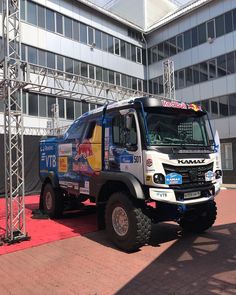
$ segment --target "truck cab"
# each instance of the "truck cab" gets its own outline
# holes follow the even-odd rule
[[[206,113],[198,105],[150,97],[142,97],[106,105],[83,115],[76,120],[67,131],[62,138],[55,138],[45,139],[40,142],[40,176],[42,183],[40,207],[52,218],[59,217],[70,203],[81,203],[87,199],[96,203],[98,215],[98,223],[100,227],[106,227],[109,235],[115,244],[120,248],[126,251],[132,251],[147,243],[150,237],[152,223],[171,220],[178,222],[183,229],[194,232],[201,232],[212,226],[216,218],[216,206],[213,198],[219,193],[222,176],[220,159],[215,143],[209,141],[209,132],[212,138],[211,126]]]

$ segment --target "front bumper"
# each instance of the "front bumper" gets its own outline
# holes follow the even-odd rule
[[[208,201],[214,199],[214,198],[220,191],[220,183],[216,182],[217,183],[212,184],[210,188],[200,187],[193,189],[191,189],[191,192],[195,192],[199,191],[202,193],[199,197],[184,199],[184,193],[187,191],[183,190],[184,191],[178,190],[159,188],[149,188],[149,195],[152,200],[158,201],[175,204],[183,204],[187,205],[199,203]]]

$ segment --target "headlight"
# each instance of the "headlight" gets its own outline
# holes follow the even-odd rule
[[[153,179],[155,183],[160,184],[164,184],[165,182],[165,176],[163,174],[157,173],[158,174],[154,174]]]
[[[222,177],[222,170],[216,170],[215,173],[215,178],[218,179]]]

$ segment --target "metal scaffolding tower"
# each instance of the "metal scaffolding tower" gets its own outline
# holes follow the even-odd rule
[[[163,62],[163,81],[164,93],[164,97],[172,100],[176,100],[175,91],[175,86],[174,67],[174,63],[173,61],[168,59]]]
[[[10,244],[27,238],[25,223],[24,187],[24,161],[23,138],[23,126],[22,103],[22,70],[20,61],[21,59],[21,46],[20,23],[20,0],[3,0],[3,34],[4,54],[5,58],[2,62],[3,70],[3,79],[1,83],[2,89],[2,97],[5,103],[4,108],[4,118],[5,172],[5,185],[6,207],[6,233],[5,238]]]

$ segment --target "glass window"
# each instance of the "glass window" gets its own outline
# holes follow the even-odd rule
[[[191,38],[192,40],[191,30],[189,30],[185,32],[184,35],[184,50],[186,50],[192,47],[192,42]]]
[[[235,55],[234,57],[235,53],[234,52],[230,52],[232,53],[228,53],[226,56],[227,62],[227,74],[230,74],[235,73]]]
[[[120,55],[120,40],[116,38],[114,38],[114,47],[115,51],[113,52],[117,55]]]
[[[55,69],[55,54],[50,52],[47,52],[47,67],[50,68]]]
[[[222,96],[224,97],[220,97],[219,100],[219,110],[220,116],[227,116],[229,115],[228,102],[228,96]]]
[[[164,90],[163,83],[163,76],[162,76],[160,77],[159,78],[159,94],[163,94]]]
[[[27,109],[26,102],[26,94],[24,91],[22,94],[23,108],[23,113],[26,114],[27,112],[26,107]]]
[[[86,63],[81,63],[81,75],[84,77],[88,77],[88,68]]]
[[[50,31],[55,32],[55,19],[54,12],[52,10],[46,9],[46,29]]]
[[[193,69],[190,67],[186,69],[186,73],[185,77],[186,81],[186,86],[189,86],[194,84],[193,81]]]
[[[114,53],[113,44],[113,37],[109,35],[108,36],[108,52],[113,53]]]
[[[95,79],[95,67],[91,65],[89,65],[89,78],[94,79]]]
[[[194,65],[193,68],[193,74],[194,84],[198,84],[199,82],[199,65]]]
[[[127,43],[126,42],[126,47],[127,59],[130,60],[131,60],[131,44]]]
[[[194,47],[198,45],[198,27],[194,27],[191,31],[192,35],[192,47]]]
[[[198,29],[198,39],[199,45],[205,43],[207,38],[206,37],[206,23],[204,23],[202,24],[197,27]]]
[[[104,51],[108,51],[108,35],[104,33],[102,33],[102,48]]]
[[[104,69],[102,70],[103,74],[103,80],[104,82],[108,82],[109,78],[108,77],[108,70]]]
[[[101,49],[102,49],[102,40],[101,39],[102,35],[101,31],[97,30],[95,30],[95,40],[96,48]]]
[[[151,49],[151,53],[152,57],[151,63],[153,63],[157,62],[158,58],[158,48],[159,47],[155,46]]]
[[[221,151],[222,169],[225,170],[233,170],[233,156],[232,147],[232,143],[221,143]]]
[[[21,11],[20,11],[21,13],[20,18],[21,16],[21,20],[25,20],[26,10],[26,2],[25,0],[21,0],[20,3]],[[0,1],[0,13],[2,13],[3,7],[3,1]]]
[[[211,20],[207,22],[207,38],[211,38],[214,39],[215,37],[215,23],[214,19],[212,20]]]
[[[61,14],[57,13],[56,14],[56,32],[60,34],[63,34],[63,16]]]
[[[208,80],[208,67],[207,62],[202,62],[204,63],[200,63],[199,70],[200,68],[200,82],[203,82]]]
[[[65,71],[69,73],[73,73],[73,60],[70,58],[65,58]]]
[[[80,65],[81,63],[75,60],[74,61],[74,74],[79,75],[81,74],[80,69]]]
[[[39,95],[39,116],[42,117],[47,117],[47,105],[46,96],[44,95]]]
[[[125,58],[126,58],[126,50],[125,41],[121,40],[120,42],[121,50],[121,56]]]
[[[28,62],[30,63],[37,64],[37,49],[33,47],[29,46],[28,47]]]
[[[138,89],[139,91],[143,91],[143,85],[142,80],[138,79],[137,78],[138,85]]]
[[[58,98],[58,102],[59,112],[59,116],[60,118],[64,118],[65,116],[64,100],[63,98],[62,98]]]
[[[232,116],[236,115],[236,94],[232,94],[234,95],[229,95],[229,106],[230,116]]]
[[[236,9],[234,9],[233,12],[233,18],[234,30],[236,30]]]
[[[80,42],[88,44],[87,43],[87,32],[86,25],[85,25],[82,23],[80,23]]]
[[[211,110],[212,118],[214,118],[218,117],[218,98],[214,99],[212,99],[211,102]]]
[[[27,21],[32,24],[37,25],[37,5],[35,3],[28,1],[27,2]]]
[[[119,86],[121,85],[121,74],[119,73],[115,73],[115,80],[116,78],[115,84]]]
[[[131,45],[131,53],[132,57],[131,55],[132,61],[136,61],[136,47],[133,45]]]
[[[114,72],[110,70],[109,71],[109,83],[114,84],[115,84],[114,76]]]
[[[90,27],[88,27],[88,44],[91,45],[94,43],[94,29]]]
[[[38,5],[38,26],[45,29],[46,22],[45,15],[45,8],[41,6]]]
[[[63,60],[64,60],[63,56],[57,55],[57,69],[60,71],[64,71],[64,65]]]
[[[131,77],[129,76],[127,76],[127,86],[130,90],[132,88]]]
[[[153,94],[158,94],[158,81],[159,80],[155,79],[151,82],[154,82],[152,84]]]
[[[217,69],[218,77],[221,77],[226,75],[227,74],[226,65],[226,56],[224,55],[220,56],[217,59]]]
[[[177,47],[176,44],[176,38],[174,38],[176,37],[172,38],[168,41],[169,43],[170,56],[172,56],[176,54]]]
[[[45,67],[46,65],[46,52],[42,50],[38,49],[38,64]]]
[[[178,72],[178,86],[179,88],[183,88],[185,85],[184,80],[185,82],[185,70],[184,69],[179,71]]]
[[[75,118],[79,118],[77,117],[81,116],[82,112],[81,107],[81,102],[76,101],[74,102],[75,104]]]
[[[136,47],[136,60],[138,63],[142,63],[142,49],[138,47]]]
[[[127,88],[127,76],[123,74],[122,75],[122,86]]]
[[[89,111],[89,104],[83,101],[82,104],[82,114],[83,114]]]
[[[101,81],[102,81],[102,69],[100,67],[96,67],[96,80]]]
[[[217,77],[216,72],[216,60],[214,59],[210,60],[208,62],[208,79],[213,79]]]
[[[52,96],[48,96],[47,98],[48,106],[48,117],[52,117],[52,114],[53,106],[56,102],[56,98]]]
[[[74,120],[74,101],[70,100],[66,100],[66,118],[69,120]]]
[[[23,61],[26,61],[26,46],[22,44],[21,47],[21,57]],[[1,41],[0,43],[0,49],[1,47]]]
[[[219,37],[225,34],[225,22],[224,17],[226,16],[222,15],[215,18],[216,33],[216,37]]]
[[[38,116],[38,95],[33,93],[29,93],[28,98],[28,111],[29,115],[36,116]]]
[[[232,11],[230,11],[226,13],[225,16],[225,32],[228,33],[233,31],[233,16]]]
[[[163,58],[164,60],[164,43],[160,43],[159,45],[158,43],[158,61],[162,60]]]
[[[132,77],[132,89],[137,90],[137,78]]]
[[[96,109],[96,104],[90,104],[90,110]]]
[[[177,53],[182,52],[184,47],[183,46],[183,34],[179,35],[177,37]],[[159,50],[159,47],[158,48]]]
[[[79,22],[75,21],[74,19],[73,22],[73,39],[77,41],[79,41]]]
[[[170,42],[166,41],[164,43],[164,57],[169,57],[169,53],[170,55],[169,50],[169,43]]]
[[[72,38],[72,19],[68,18],[69,17],[64,17],[64,33],[66,37],[71,38]]]

